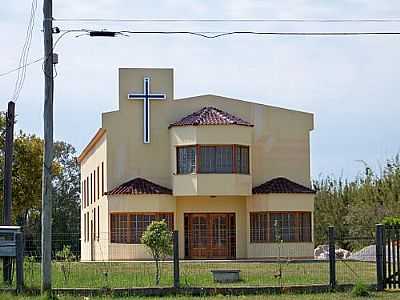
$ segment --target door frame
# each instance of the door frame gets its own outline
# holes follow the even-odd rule
[[[232,212],[190,212],[188,213],[184,213],[184,239],[185,259],[236,259],[236,213]],[[193,244],[192,225],[192,217],[199,216],[206,217],[207,221],[207,239],[208,243],[204,252],[207,254],[198,256],[192,254],[193,250],[192,246]],[[227,251],[227,255],[212,255],[216,248],[214,248],[212,244],[213,238],[213,225],[212,221],[215,216],[227,216],[227,224],[228,230],[227,235],[227,244],[226,249],[220,249],[222,252]]]

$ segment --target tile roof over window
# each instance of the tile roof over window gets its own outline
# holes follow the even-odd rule
[[[200,110],[193,113],[181,119],[180,120],[169,125],[169,128],[176,126],[189,126],[210,125],[233,125],[250,126],[254,126],[246,121],[242,119],[231,114],[221,110],[214,107],[205,107]]]
[[[136,178],[124,183],[117,187],[106,193],[108,195],[112,195],[131,194],[135,195],[148,194],[172,194],[172,190],[168,188],[159,185],[142,178]]]
[[[309,188],[294,182],[286,178],[282,177],[278,177],[264,183],[258,186],[253,188],[253,194],[257,194],[280,193],[296,193],[313,194],[316,192]]]

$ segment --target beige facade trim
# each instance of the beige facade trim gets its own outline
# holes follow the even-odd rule
[[[100,127],[94,136],[78,157],[78,162],[81,163],[84,159],[96,145],[99,142],[106,132],[106,130]]]

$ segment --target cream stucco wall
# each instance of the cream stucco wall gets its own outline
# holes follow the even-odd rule
[[[83,193],[81,193],[81,261],[98,260],[106,260],[108,257],[108,251],[107,247],[108,243],[108,204],[107,197],[101,193],[101,187],[98,200],[97,196],[97,192],[91,204],[89,199],[89,205],[84,208],[83,203]],[[98,142],[91,148],[89,153],[81,162],[81,183],[95,171],[96,171],[96,191],[101,185],[101,171],[102,163],[104,163],[104,188],[107,188],[107,175],[106,177],[107,163],[106,157],[107,149],[107,136],[105,133]],[[100,230],[99,238],[92,241],[91,238],[91,228],[90,224],[94,219],[94,209],[96,209],[96,221],[99,224]],[[89,241],[85,241],[84,236],[84,214],[89,213]],[[100,177],[99,175],[100,186],[97,186],[97,167],[100,171]],[[96,225],[96,236],[99,228]],[[99,215],[100,221],[98,222],[97,221]],[[97,210],[101,211],[98,215]]]
[[[252,179],[251,175],[241,174],[182,174],[180,175],[173,175],[173,191],[175,196],[220,196],[224,195],[231,196],[244,196],[251,195],[252,183]]]
[[[199,144],[203,144],[207,145],[214,144],[220,145],[221,144],[230,144],[251,145],[253,136],[253,127],[248,126],[230,125],[231,126],[223,125],[216,125],[212,126],[185,126],[171,127],[170,130],[171,146],[179,146]]]
[[[314,194],[277,194],[270,193],[272,194],[256,194],[252,196],[247,198],[247,208],[249,212],[254,211],[309,211],[314,212]]]
[[[250,243],[248,246],[248,258],[278,258],[280,254],[280,258],[313,258],[314,248],[314,243],[297,243],[287,242],[282,244],[276,243]]]

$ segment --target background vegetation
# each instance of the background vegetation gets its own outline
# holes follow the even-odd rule
[[[27,247],[38,254],[40,253],[40,217],[43,150],[43,140],[35,135],[20,131],[15,134],[14,143],[12,198],[13,196],[12,210],[14,223],[24,226],[25,238]],[[55,250],[62,250],[65,243],[71,245],[74,252],[79,253],[79,236],[75,236],[80,232],[80,175],[79,166],[75,157],[77,152],[73,146],[63,141],[56,141],[54,145],[53,182],[53,246]],[[4,143],[5,133],[5,114],[0,112],[0,218],[2,218],[3,194]]]
[[[331,177],[321,178],[313,182],[314,187],[317,191],[315,203],[315,213],[314,217],[315,227],[315,236],[316,244],[321,244],[326,243],[327,236],[326,232],[329,225],[335,226],[338,237],[340,238],[348,236],[355,237],[369,237],[374,235],[375,229],[375,224],[382,222],[385,217],[389,217],[400,216],[400,159],[398,154],[395,157],[386,161],[379,173],[375,172],[365,164],[365,170],[363,174],[352,180]],[[350,249],[357,247],[357,243],[353,242],[347,242],[343,240],[340,246]]]

